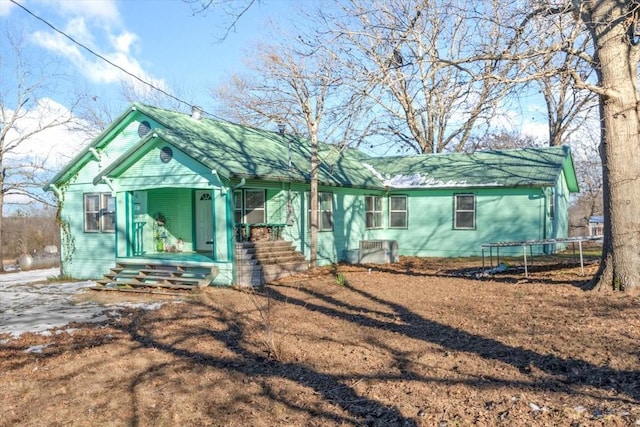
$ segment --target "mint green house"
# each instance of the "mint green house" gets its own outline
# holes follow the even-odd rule
[[[135,103],[51,180],[44,189],[54,192],[60,202],[62,273],[75,278],[100,278],[119,262],[198,265],[213,269],[212,284],[257,283],[243,276],[239,248],[248,240],[274,240],[287,242],[303,258],[309,259],[309,228],[310,148],[307,140]],[[326,264],[340,261],[365,262],[368,249],[381,243],[389,246],[393,254],[429,257],[480,256],[482,243],[567,237],[569,194],[578,190],[572,158],[568,147],[557,147],[397,157],[371,157],[359,151],[320,144],[318,264]]]

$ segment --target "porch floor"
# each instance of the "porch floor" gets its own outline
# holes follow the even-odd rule
[[[151,253],[127,257],[120,257],[116,258],[116,262],[129,263],[133,262],[138,263],[145,263],[165,265],[188,265],[192,266],[216,264],[212,255],[203,253],[193,252],[164,252],[162,253]]]

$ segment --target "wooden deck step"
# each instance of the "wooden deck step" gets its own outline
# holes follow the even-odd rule
[[[96,286],[91,288],[95,290],[114,290],[131,291],[135,289],[139,292],[149,292],[154,290],[163,289],[179,291],[196,290],[210,285],[218,272],[216,267],[208,267],[158,264],[119,262],[108,273],[96,281]],[[160,291],[155,291],[151,293],[160,293]]]
[[[137,288],[159,288],[176,289],[193,290],[198,288],[198,286],[182,284],[160,283],[146,283],[137,281],[121,280],[122,281],[110,282],[106,283],[100,288],[115,289],[119,289],[128,287]]]
[[[152,289],[144,288],[146,289],[134,288],[112,288],[101,286],[95,286],[88,289],[99,291],[108,292],[123,292],[140,293],[162,295],[179,296],[183,296],[185,293],[173,292],[169,292],[160,290]]]

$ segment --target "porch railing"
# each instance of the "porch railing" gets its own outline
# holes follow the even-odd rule
[[[134,230],[133,249],[134,255],[140,255],[144,254],[144,227],[146,223],[145,221],[135,221],[134,224]]]
[[[267,229],[268,231],[269,240],[282,240],[283,236],[283,232],[287,224],[283,223],[238,223],[235,227],[236,242],[250,241],[252,236],[252,230],[261,229]]]

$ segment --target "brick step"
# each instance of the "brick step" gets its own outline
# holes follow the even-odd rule
[[[254,249],[274,249],[292,247],[292,242],[283,240],[281,241],[273,241],[255,242],[251,242],[237,243],[236,246],[237,249],[245,249],[249,250]]]
[[[256,257],[273,256],[281,254],[300,253],[296,251],[295,250],[295,249],[291,247],[287,248],[279,248],[271,250],[262,249],[258,250],[257,250],[252,254]]]
[[[290,252],[286,254],[272,254],[265,256],[255,257],[259,264],[266,265],[294,262],[300,262],[304,261],[304,256],[298,253],[294,252]]]
[[[301,262],[293,262],[280,264],[276,264],[263,266],[262,276],[265,283],[269,283],[273,281],[281,278],[290,276],[297,273],[303,272],[308,270],[308,261],[303,261]]]
[[[236,284],[244,286],[259,286],[263,284],[262,277],[262,267],[258,265],[255,265],[251,267],[239,267],[236,271],[236,278],[237,282]]]
[[[237,278],[238,284],[249,285],[261,285],[308,269],[308,262],[305,260],[304,255],[297,251],[291,242],[287,241],[260,241],[256,242],[249,242],[237,243],[235,249],[237,268]]]

